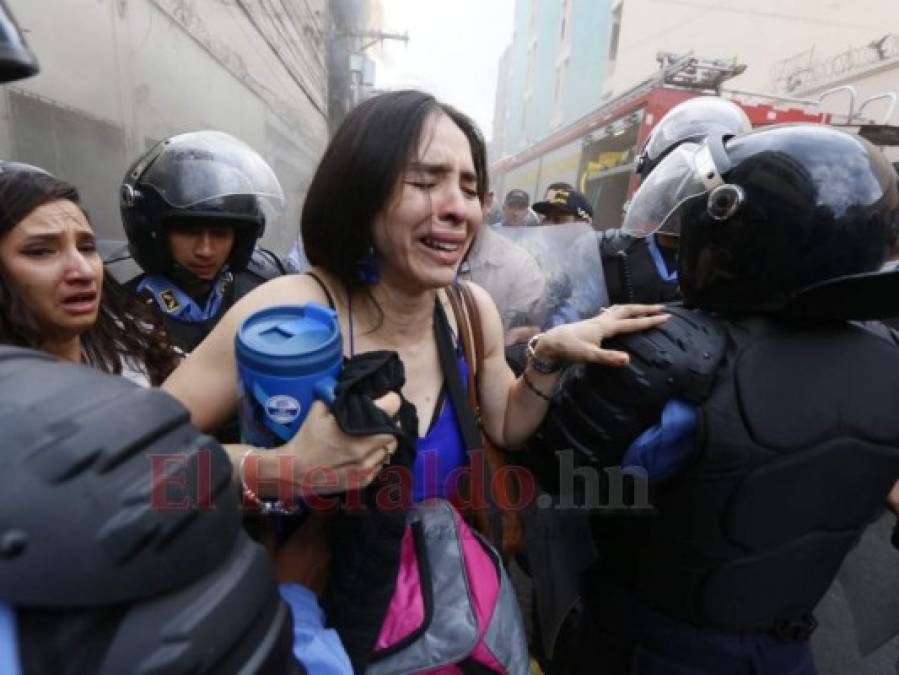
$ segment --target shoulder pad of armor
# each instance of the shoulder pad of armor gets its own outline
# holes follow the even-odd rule
[[[702,402],[710,394],[719,367],[725,356],[728,343],[726,327],[722,321],[701,310],[672,305],[665,309],[672,316],[665,324],[648,331],[621,335],[604,342],[604,347],[627,351],[632,359],[626,368],[591,365],[585,367],[585,378],[590,381],[594,389],[610,399],[623,403],[645,406],[662,405],[671,398],[678,397],[697,403]]]
[[[255,247],[244,271],[254,275],[266,281],[290,273],[286,264],[281,258],[271,251],[260,247]]]
[[[728,341],[724,323],[701,311],[670,305],[667,310],[673,316],[665,324],[650,331],[619,336],[604,342],[603,347],[627,351],[632,359],[625,369],[592,364],[573,367],[564,374],[541,432],[546,446],[553,451],[573,449],[582,460],[603,466],[617,465],[633,440],[646,429],[657,423],[659,415],[666,402],[676,397],[699,403],[707,398],[715,382],[717,372],[726,354]]]
[[[107,375],[88,367],[62,363],[42,353],[14,347],[0,347],[0,432],[4,439],[0,462],[0,596],[22,606],[85,607],[114,604],[163,593],[185,585],[214,569],[232,548],[241,526],[236,493],[232,486],[230,460],[215,440],[191,426],[187,409],[160,389],[141,388],[122,377]]]

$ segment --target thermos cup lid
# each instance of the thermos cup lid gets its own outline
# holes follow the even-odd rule
[[[243,366],[276,376],[295,376],[318,372],[327,369],[342,358],[342,343],[336,311],[316,303],[308,303],[304,305],[289,305],[269,307],[252,314],[241,324],[235,339],[236,360]]]

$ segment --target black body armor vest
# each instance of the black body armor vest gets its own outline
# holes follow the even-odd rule
[[[690,466],[656,488],[653,497],[656,515],[646,519],[594,518],[594,530],[606,577],[624,585],[645,604],[684,621],[733,631],[769,631],[810,613],[831,583],[845,557],[864,529],[882,510],[887,493],[899,477],[899,419],[894,408],[899,398],[899,350],[891,337],[840,321],[803,330],[759,318],[724,323],[729,346],[708,397],[699,404],[698,450]]]

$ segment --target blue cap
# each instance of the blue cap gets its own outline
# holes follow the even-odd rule
[[[325,370],[341,360],[343,352],[339,323],[334,310],[316,303],[301,305],[274,306],[255,312],[242,323],[235,338],[235,352],[238,362],[255,370],[278,376],[301,376]]]

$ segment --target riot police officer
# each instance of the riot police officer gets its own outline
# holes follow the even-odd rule
[[[635,237],[620,229],[608,229],[599,234],[599,243],[610,299],[613,304],[638,302],[643,303],[669,302],[680,299],[677,286],[677,238],[660,232],[646,237]],[[700,96],[683,101],[668,111],[651,132],[637,158],[635,171],[640,180],[645,180],[662,159],[681,143],[699,141],[710,133],[720,133],[726,136],[739,134],[752,129],[749,119],[738,105],[720,97]]]
[[[255,246],[266,225],[283,206],[283,192],[272,170],[256,152],[238,139],[218,131],[202,131],[178,135],[158,143],[130,167],[122,183],[120,198],[121,213],[131,255],[145,273],[128,284],[161,312],[174,344],[189,352],[200,342],[235,301],[265,281],[287,271],[276,255]]]
[[[219,445],[190,426],[188,412],[168,395],[86,367],[63,364],[47,354],[8,346],[0,347],[0,431],[6,440],[0,470],[0,673],[294,673],[305,672],[291,655],[294,641],[289,594],[282,600],[267,553],[242,531],[237,494],[231,483],[230,461]]]
[[[631,367],[619,370],[591,367],[572,373],[558,393],[543,434],[553,448],[573,448],[583,465],[598,468],[619,464],[647,479],[655,515],[640,519],[597,511],[591,525],[601,559],[585,577],[583,589],[591,625],[585,628],[580,659],[584,673],[601,666],[611,673],[739,673],[812,675],[815,671],[807,639],[816,625],[811,612],[867,524],[880,512],[899,477],[899,424],[894,409],[899,390],[899,348],[888,330],[854,321],[895,315],[898,275],[881,271],[899,214],[896,174],[880,152],[862,139],[824,126],[792,125],[753,131],[725,141],[719,133],[678,147],[657,165],[635,196],[623,229],[635,237],[665,231],[680,237],[679,276],[685,304],[664,327],[618,341],[631,355]]]

